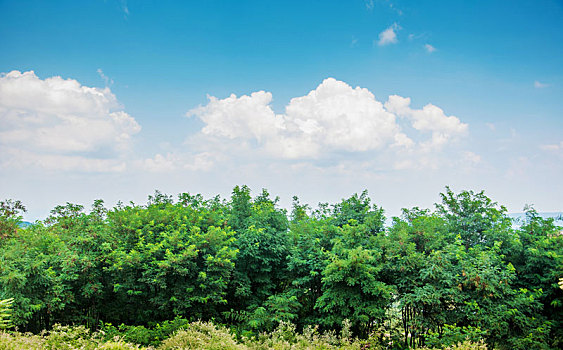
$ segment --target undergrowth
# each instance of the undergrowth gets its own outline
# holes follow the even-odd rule
[[[113,328],[106,326],[106,331],[91,332],[83,326],[67,326],[55,325],[51,331],[45,331],[40,334],[22,333],[14,331],[0,331],[0,350],[37,350],[41,349],[54,350],[93,350],[97,349],[118,350],[130,350],[134,349],[157,350],[201,349],[218,350],[304,350],[320,349],[359,350],[400,349],[400,344],[382,343],[372,339],[362,340],[350,337],[349,324],[345,322],[340,333],[330,332],[320,333],[317,327],[307,327],[301,332],[297,332],[294,324],[281,322],[277,328],[271,332],[238,339],[228,328],[215,325],[211,322],[198,321],[184,325],[157,345],[144,345],[132,342],[124,338],[123,334],[128,334],[129,339],[134,338],[133,333],[145,343],[150,342],[150,335],[154,336],[154,331],[143,336],[139,333],[142,329],[138,327],[134,328],[121,327],[121,334],[118,326]],[[486,345],[482,342],[471,342],[467,341],[445,348],[451,350],[487,350]],[[112,334],[107,333],[108,329],[112,330]],[[162,330],[162,324],[157,329]]]

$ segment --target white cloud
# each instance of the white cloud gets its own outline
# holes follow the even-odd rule
[[[462,123],[456,116],[446,116],[441,109],[431,104],[419,109],[410,109],[410,99],[391,95],[385,105],[375,99],[374,95],[367,89],[358,87],[354,88],[343,82],[328,77],[315,89],[304,96],[291,99],[283,114],[275,114],[271,107],[272,93],[261,91],[239,97],[232,95],[224,99],[211,96],[207,105],[190,110],[187,115],[197,117],[205,123],[200,134],[191,138],[191,145],[206,150],[214,150],[219,153],[231,153],[239,157],[243,154],[259,154],[288,159],[327,159],[341,152],[361,154],[374,151],[381,153],[390,151],[413,155],[413,148],[416,144],[410,136],[403,131],[395,115],[404,116],[415,131],[415,137],[422,140],[418,145],[416,152],[428,153],[440,150],[445,144],[462,136],[467,132],[468,124]],[[428,133],[432,133],[430,139],[423,137]]]
[[[261,91],[252,93],[250,96],[242,96],[238,98],[233,94],[229,97],[222,100],[212,96],[208,96],[209,102],[206,106],[197,108],[188,112],[188,115],[196,115],[207,125],[202,129],[203,134],[224,137],[231,139],[238,138],[255,138],[259,141],[264,137],[276,135],[278,129],[283,128],[283,120],[276,117],[269,104],[272,99],[272,95],[268,92]]]
[[[380,103],[368,89],[358,87],[353,88],[346,83],[329,78],[306,96],[292,99],[286,109],[286,129],[299,139],[311,140],[318,146],[349,151],[366,151],[380,148],[387,144],[398,142],[404,144],[408,143],[406,135],[401,132],[394,115],[386,111]]]
[[[396,31],[400,29],[400,27],[395,23],[383,31],[379,34],[379,39],[376,43],[380,46],[397,43],[398,41]]]
[[[534,83],[534,87],[537,88],[544,88],[549,87],[549,84],[542,83],[536,80]]]
[[[365,5],[368,10],[373,10],[374,6],[375,6],[374,1],[375,0],[365,0]]]
[[[468,131],[468,124],[462,123],[456,116],[446,116],[442,109],[434,105],[430,104],[425,105],[422,109],[410,109],[411,100],[397,95],[392,95],[385,104],[385,108],[389,111],[398,115],[411,118],[413,128],[423,132],[427,131],[432,132],[432,136],[431,140],[422,144],[422,148],[428,151],[440,148],[450,140],[463,135]]]
[[[400,129],[393,114],[384,110],[383,106],[366,88],[353,88],[346,83],[330,78],[325,80],[314,90],[307,95],[292,99],[286,107],[285,114],[276,115],[270,107],[272,97],[271,93],[262,91],[239,97],[232,95],[224,100],[209,96],[209,103],[205,106],[199,107],[188,112],[188,116],[197,116],[206,124],[202,130],[203,135],[228,139],[238,139],[257,143],[267,153],[284,158],[317,158],[332,151],[360,152],[382,148],[387,145],[409,146],[412,142]]]
[[[436,51],[436,48],[433,46],[429,44],[425,44],[424,46],[426,50],[428,53],[432,53]]]
[[[51,162],[63,164],[65,169],[71,168],[72,163],[77,170],[102,169],[104,162],[97,162],[95,166],[85,166],[86,159],[110,160],[118,158],[131,147],[131,136],[140,131],[140,127],[133,117],[123,111],[116,98],[108,87],[103,89],[84,86],[75,80],[62,78],[57,76],[41,80],[33,71],[25,72],[13,71],[0,76],[0,149],[4,151],[2,156],[4,163],[8,154],[14,154],[14,150],[23,152],[28,159],[42,159],[46,161],[36,161],[36,165],[48,167]],[[26,159],[20,159],[21,164],[26,163]]]

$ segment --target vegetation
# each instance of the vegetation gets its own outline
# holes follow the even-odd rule
[[[0,349],[27,350],[33,349],[72,350],[108,349],[117,350],[143,349],[150,350],[196,349],[237,350],[264,350],[268,349],[287,350],[337,349],[342,350],[383,349],[393,348],[392,344],[380,345],[369,340],[360,340],[356,338],[350,338],[344,330],[340,335],[333,332],[320,334],[317,328],[307,327],[300,333],[296,332],[294,325],[288,323],[280,322],[279,326],[270,333],[262,333],[252,338],[244,337],[238,339],[225,326],[217,326],[210,322],[197,321],[176,332],[157,346],[143,346],[126,341],[117,336],[107,340],[102,331],[93,333],[83,326],[65,326],[55,325],[50,331],[35,335],[30,333],[24,334],[16,332],[6,333],[0,333]],[[445,348],[453,350],[486,350],[487,346],[482,341],[475,343],[466,340]]]
[[[552,219],[542,219],[532,207],[526,207],[526,220],[516,229],[504,208],[480,192],[466,191],[455,193],[447,187],[435,209],[408,208],[386,228],[383,209],[372,203],[366,191],[334,204],[321,203],[314,209],[295,198],[289,214],[264,190],[253,198],[248,186],[235,187],[230,199],[210,198],[184,193],[175,198],[156,191],[145,205],[120,203],[110,210],[98,199],[87,212],[82,206],[69,203],[54,208],[47,219],[24,228],[18,227],[24,207],[20,201],[0,201],[0,326],[11,329],[0,334],[0,349],[41,348],[121,349],[148,348],[172,349],[193,348],[242,349],[401,349],[405,348],[508,349],[549,349],[563,346],[563,235]]]

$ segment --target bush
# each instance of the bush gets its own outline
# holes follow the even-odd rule
[[[483,340],[482,340],[478,342],[472,342],[468,340],[443,348],[446,350],[486,350],[488,349],[486,344],[485,344]],[[425,348],[428,349],[430,348]]]
[[[189,321],[180,317],[177,317],[172,321],[167,320],[161,323],[152,324],[147,327],[143,326],[133,326],[122,324],[118,327],[114,326],[110,323],[102,323],[99,333],[100,332],[104,339],[109,340],[116,337],[123,338],[126,342],[148,346],[159,346],[163,340],[171,336],[175,332],[181,329],[187,328],[189,325]]]
[[[193,349],[226,350],[247,349],[246,346],[237,343],[233,335],[225,327],[217,327],[210,322],[197,321],[190,324],[186,329],[182,329],[178,331],[171,337],[163,341],[161,346],[157,349],[163,350],[168,349]]]
[[[210,322],[197,321],[190,324],[184,329],[179,330],[169,338],[163,341],[158,350],[202,349],[213,350],[309,350],[317,349],[368,350],[391,349],[387,346],[362,342],[348,335],[344,324],[343,331],[339,335],[332,331],[320,334],[317,327],[307,326],[302,333],[296,332],[294,325],[282,322],[277,329],[269,333],[263,333],[256,337],[242,339],[238,342],[226,327],[216,326]],[[102,350],[156,350],[153,346],[145,347],[138,344],[133,344],[117,336],[109,340],[103,338],[108,336],[100,333],[92,333],[83,326],[67,326],[55,325],[52,331],[35,335],[30,333],[8,332],[0,331],[0,350]],[[482,342],[472,342],[468,340],[444,348],[448,350],[486,350],[487,346]]]
[[[306,327],[302,334],[296,332],[295,325],[282,321],[275,330],[269,333],[263,333],[251,338],[242,338],[239,343],[226,327],[218,327],[209,322],[199,322],[190,323],[188,328],[179,331],[162,343],[158,350],[179,349],[207,349],[212,350],[216,349],[249,350],[281,350],[290,349],[294,350],[319,349],[341,349],[360,350],[361,346],[358,341],[349,337],[349,326],[344,325],[342,335],[337,335],[333,332],[320,334],[317,327]]]
[[[48,332],[44,332],[39,335],[28,333],[10,332],[12,333],[0,332],[0,350],[42,350],[46,349],[51,350],[95,350],[99,349],[110,350],[124,350],[143,349],[141,346],[128,343],[118,337],[109,341],[105,341],[99,337],[98,333],[93,334],[83,326],[67,326],[55,325],[52,331]]]
[[[341,334],[337,335],[334,331],[327,332],[320,334],[318,331],[318,326],[313,327],[308,326],[304,329],[302,334],[296,332],[295,325],[285,322],[280,322],[279,326],[273,331],[269,333],[262,333],[257,337],[251,339],[247,339],[246,343],[251,349],[264,350],[268,349],[281,350],[290,349],[294,350],[323,349],[343,349],[358,350],[362,347],[357,340],[351,338],[350,327],[350,322],[345,319],[342,329]]]
[[[448,348],[452,346],[459,346],[455,344],[479,344],[480,341],[486,337],[486,332],[477,327],[468,326],[460,327],[456,325],[451,325],[445,324],[441,335],[435,332],[430,332],[426,340],[426,344],[431,347],[440,348]]]
[[[29,334],[24,334],[18,333],[12,334],[0,331],[0,350],[40,350],[44,349],[44,340],[41,336]]]
[[[89,330],[82,326],[70,327],[72,326],[62,326],[57,324],[47,334],[44,338],[45,339],[44,343],[45,349],[61,350],[86,349],[96,349],[97,344],[93,338],[92,340],[92,335]]]

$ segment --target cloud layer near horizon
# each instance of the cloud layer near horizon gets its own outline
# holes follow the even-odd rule
[[[0,74],[0,170],[6,189],[17,183],[20,189],[30,185],[30,196],[50,185],[62,190],[74,182],[74,190],[97,196],[107,187],[116,201],[119,194],[157,188],[173,193],[189,186],[197,191],[229,191],[234,184],[248,184],[255,188],[273,188],[287,196],[303,192],[315,201],[319,192],[338,197],[367,187],[394,198],[395,194],[415,190],[438,191],[445,184],[471,186],[485,178],[495,186],[533,182],[537,178],[561,172],[561,161],[563,145],[559,139],[522,148],[515,131],[506,139],[507,130],[490,124],[474,125],[475,131],[470,135],[468,124],[432,103],[416,107],[409,97],[393,95],[380,102],[370,90],[330,78],[326,79],[306,94],[292,98],[280,109],[274,109],[272,92],[260,91],[241,96],[231,95],[224,98],[209,96],[206,103],[188,111],[187,115],[198,120],[195,128],[180,130],[185,136],[185,142],[142,137],[140,122],[126,112],[110,88],[88,87],[75,80],[58,77],[39,78],[33,71]],[[491,134],[483,146],[474,141],[480,127]],[[506,152],[510,147],[520,150],[517,158]],[[503,155],[504,161],[492,161],[495,152]]]

